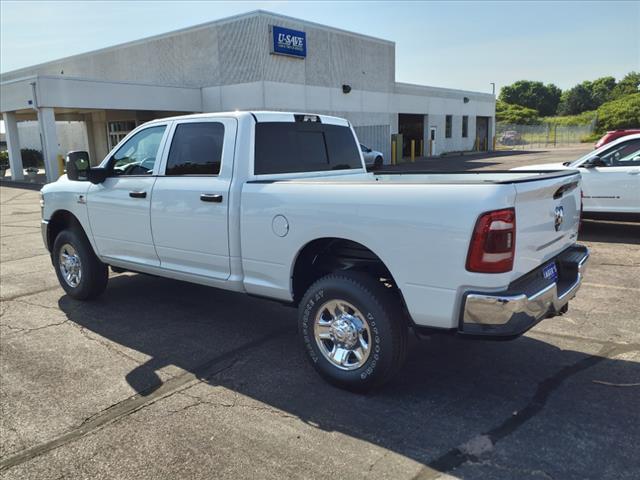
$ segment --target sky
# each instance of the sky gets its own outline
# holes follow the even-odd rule
[[[290,1],[270,2],[152,1],[44,1],[38,2],[2,0],[0,4],[0,71],[5,72],[47,61],[118,44],[258,9],[266,10],[389,40],[396,42],[396,81],[491,92],[491,81],[499,88],[520,79],[537,80],[566,89],[582,81],[610,75],[619,79],[631,70],[640,71],[640,1],[564,2],[462,2],[370,2]]]

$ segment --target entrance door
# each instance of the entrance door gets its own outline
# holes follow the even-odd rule
[[[106,166],[112,173],[102,183],[90,186],[87,196],[87,205],[92,232],[99,255],[123,261],[128,263],[158,266],[159,262],[152,240],[150,220],[150,205],[152,189],[155,182],[156,160],[160,156],[168,124],[155,124],[136,132],[118,148],[108,161]]]
[[[436,142],[437,132],[437,127],[435,126],[430,126],[429,131],[429,156],[436,156],[437,154]]]
[[[217,279],[227,280],[230,275],[228,218],[229,212],[229,192],[232,175],[235,136],[237,128],[237,119],[216,118],[175,121],[173,137],[161,170],[164,174],[159,176],[154,187],[151,208],[151,224],[154,242],[162,268]]]
[[[415,155],[420,157],[421,151],[421,147],[423,143],[425,115],[417,114],[399,114],[399,133],[403,135],[403,157],[409,157],[411,154],[411,145],[413,141]]]
[[[482,117],[478,116],[476,119],[476,146],[477,150],[482,151],[488,150],[488,139],[489,121],[489,117]]]

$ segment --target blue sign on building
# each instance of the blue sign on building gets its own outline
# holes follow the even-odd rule
[[[277,54],[293,56],[302,58],[306,58],[306,33],[304,32],[276,26],[271,26],[272,43],[271,48],[272,53]]]

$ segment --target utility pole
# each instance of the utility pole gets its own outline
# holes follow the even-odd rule
[[[492,93],[495,97],[495,84],[494,82],[490,82],[490,83],[492,86]]]

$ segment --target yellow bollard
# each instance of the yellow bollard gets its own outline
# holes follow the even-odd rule
[[[58,153],[57,158],[59,169],[59,176],[62,176],[65,172],[65,161],[63,155],[59,154]]]
[[[413,138],[411,141],[411,161],[412,163],[415,162],[415,141]]]
[[[394,140],[393,139],[391,143],[392,149],[392,156],[391,161],[392,165],[396,165],[397,162],[396,157],[396,141]]]
[[[492,143],[493,147],[492,150],[495,151],[496,149],[496,138],[497,137],[493,136]]]

